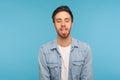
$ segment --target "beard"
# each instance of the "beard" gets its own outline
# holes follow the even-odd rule
[[[58,36],[63,39],[65,39],[69,37],[71,31],[71,27],[70,30],[67,32],[69,33],[63,34],[61,32],[57,31]]]

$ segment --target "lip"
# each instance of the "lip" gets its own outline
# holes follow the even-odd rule
[[[67,29],[61,29],[61,32],[63,35],[67,33]]]

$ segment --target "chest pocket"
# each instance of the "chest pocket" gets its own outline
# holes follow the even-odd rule
[[[57,63],[51,63],[49,64],[48,65],[49,70],[50,74],[50,80],[57,80],[58,76],[58,67]]]
[[[47,59],[48,67],[50,75],[50,80],[60,80],[58,79],[59,75],[59,67],[58,63],[59,65],[58,61],[58,57],[57,53],[53,52],[52,52],[47,55]]]
[[[83,64],[83,61],[73,61],[72,64],[72,76],[73,80],[80,80],[80,76]]]

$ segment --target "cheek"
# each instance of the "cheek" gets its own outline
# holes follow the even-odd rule
[[[59,24],[54,24],[54,27],[58,29],[59,29],[61,25]]]
[[[54,28],[55,28],[57,32],[59,29],[58,25],[54,24]]]
[[[67,28],[69,28],[69,30],[72,26],[72,24],[67,24]]]

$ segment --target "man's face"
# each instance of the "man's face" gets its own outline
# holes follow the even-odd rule
[[[70,34],[71,29],[72,25],[72,20],[70,14],[68,12],[62,11],[63,12],[58,12],[55,16],[54,20],[54,24],[56,31],[58,35],[58,37],[65,38],[67,38]]]

